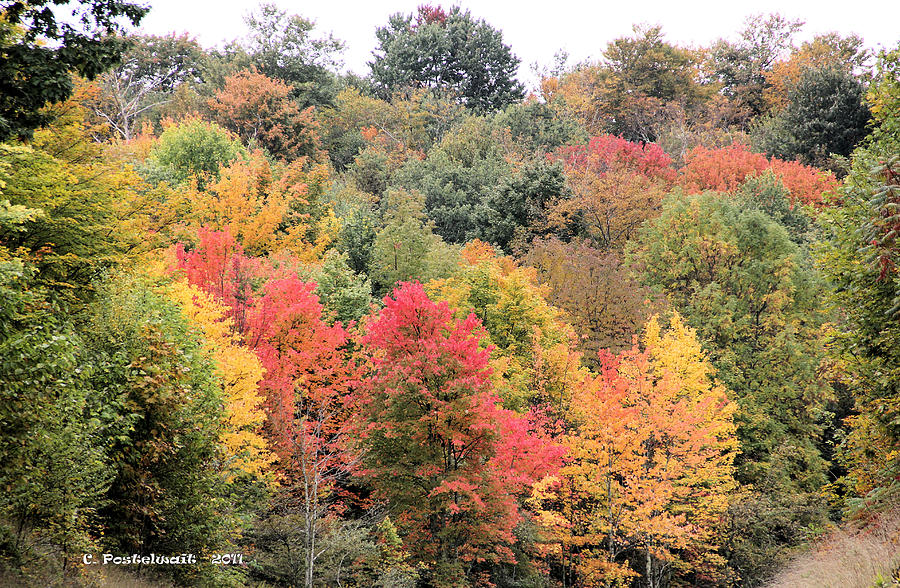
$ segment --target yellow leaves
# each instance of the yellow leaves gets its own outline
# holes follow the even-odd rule
[[[270,467],[275,457],[270,453],[266,442],[259,432],[265,416],[261,406],[263,400],[257,390],[265,372],[254,352],[240,345],[231,320],[227,317],[225,309],[209,294],[193,286],[177,280],[168,287],[168,296],[178,304],[188,321],[202,332],[204,340],[203,349],[213,360],[222,389],[222,393],[225,404],[225,428],[221,441],[232,471],[246,473],[263,479],[271,483]]]
[[[594,558],[585,558],[578,568],[579,578],[583,579],[582,585],[586,588],[624,588],[632,584],[632,579],[640,575],[630,569],[627,560],[622,564],[606,561],[595,556]]]
[[[521,267],[510,257],[497,255],[492,246],[476,240],[463,247],[459,264],[452,277],[427,283],[427,290],[434,299],[445,301],[456,310],[457,318],[462,318],[473,311],[481,320],[489,335],[489,342],[496,346],[492,356],[495,383],[499,394],[507,406],[519,410],[531,403],[548,403],[560,412],[568,402],[573,386],[583,377],[579,354],[574,351],[575,335],[573,329],[564,322],[561,312],[547,302],[548,288],[539,284],[534,268]]]
[[[337,239],[342,227],[341,219],[329,208],[325,214],[316,224],[316,237],[313,248],[311,252],[313,257],[310,261],[322,259],[330,246]]]
[[[259,252],[265,249],[275,230],[287,212],[288,204],[282,197],[268,197],[266,191],[271,179],[271,171],[264,161],[237,160],[231,165],[223,169],[219,180],[208,185],[205,190],[199,190],[195,182],[190,188],[194,221],[199,225],[215,230],[227,229],[251,252]]]
[[[543,337],[540,328],[536,328],[532,337],[533,374],[531,385],[534,395],[552,406],[567,406],[571,399],[572,391],[583,378],[586,372],[581,365],[581,354],[573,349],[573,344],[571,339],[564,342],[542,344]]]
[[[724,389],[713,380],[714,371],[694,333],[675,312],[664,329],[657,315],[649,320],[642,338],[645,350],[636,347],[617,356],[602,354],[600,374],[587,376],[575,387],[567,420],[575,427],[564,439],[569,450],[567,464],[561,471],[559,485],[548,480],[533,489],[531,499],[542,518],[551,524],[560,516],[584,523],[572,526],[561,540],[567,543],[584,542],[577,563],[580,578],[589,583],[612,585],[626,579],[625,570],[616,554],[629,550],[651,550],[656,558],[677,561],[680,549],[703,554],[716,549],[716,527],[736,488],[733,463],[737,444],[732,416],[735,409]]]
[[[652,361],[660,370],[672,373],[680,382],[683,393],[692,397],[697,397],[710,392],[710,381],[714,374],[714,369],[707,359],[694,329],[687,326],[679,313],[673,311],[669,321],[669,329],[663,333],[659,324],[659,315],[654,315],[648,320],[643,337],[644,346],[650,350]],[[724,389],[720,386],[714,386],[715,394],[721,396],[723,400],[727,400]]]
[[[329,173],[326,166],[317,163],[307,170],[308,159],[303,158],[286,165],[272,164],[260,153],[255,153],[246,159],[239,159],[221,170],[219,179],[200,189],[194,182],[189,189],[190,210],[186,223],[194,230],[203,227],[215,230],[227,230],[234,235],[248,253],[256,255],[287,250],[307,262],[317,259],[335,238],[340,228],[338,220],[330,210],[320,204],[319,199],[328,187]]]

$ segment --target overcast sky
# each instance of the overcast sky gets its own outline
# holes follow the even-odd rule
[[[785,0],[718,1],[640,0],[552,0],[540,2],[525,0],[482,0],[439,2],[431,0],[431,4],[460,5],[502,31],[506,42],[521,60],[520,79],[531,82],[530,64],[549,65],[555,52],[562,49],[570,54],[570,64],[599,56],[607,41],[630,34],[634,23],[661,24],[668,41],[683,45],[703,46],[721,37],[733,39],[749,14],[779,12],[786,17],[805,20],[806,24],[797,39],[801,41],[825,32],[856,33],[871,47],[895,47],[900,39],[900,2],[888,0],[854,2],[846,0],[795,1]],[[428,0],[360,1],[332,0],[275,0],[282,9],[316,21],[318,31],[331,32],[348,45],[343,57],[347,69],[364,74],[376,43],[375,28],[386,23],[389,15],[398,12],[413,12]],[[228,0],[148,0],[152,8],[141,28],[148,33],[188,32],[206,47],[244,35],[243,16],[258,3]]]

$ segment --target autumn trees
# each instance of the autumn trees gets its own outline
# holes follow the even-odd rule
[[[576,236],[588,239],[601,249],[620,249],[642,223],[654,214],[662,198],[676,175],[669,158],[657,145],[633,143],[610,135],[592,137],[587,145],[560,148],[557,153],[564,163],[573,197],[556,200],[548,214],[548,223],[555,228],[570,231]]]
[[[363,456],[364,474],[373,481],[376,491],[396,507],[397,520],[409,538],[416,557],[427,564],[431,586],[455,586],[476,581],[491,564],[515,562],[510,549],[519,517],[515,499],[528,485],[552,471],[560,450],[540,437],[528,433],[530,425],[526,418],[501,408],[489,382],[488,351],[479,349],[478,322],[473,315],[455,322],[446,303],[436,304],[428,300],[421,285],[410,283],[400,286],[391,297],[386,297],[384,310],[368,326],[363,342],[372,348],[372,371],[359,390],[359,435],[367,450]]]
[[[210,100],[209,106],[219,122],[242,138],[244,142],[257,141],[275,156],[288,159],[295,159],[303,156],[315,158],[319,155],[319,141],[315,122],[312,116],[312,107],[302,110],[290,98],[290,86],[259,73],[245,71],[226,78],[224,87]]]
[[[897,55],[886,53],[870,76],[860,39],[825,34],[795,48],[790,40],[797,24],[777,16],[752,18],[737,41],[690,49],[668,41],[659,27],[640,27],[608,44],[600,61],[567,68],[562,56],[527,100],[513,74],[517,61],[497,30],[464,10],[430,6],[389,19],[368,77],[336,73],[342,44],[304,18],[265,4],[247,18],[248,36],[217,50],[186,37],[137,37],[120,65],[93,82],[81,81],[73,98],[18,120],[50,121],[27,141],[0,143],[0,583],[44,585],[109,584],[101,567],[80,564],[80,553],[242,553],[246,566],[195,565],[152,570],[180,585],[583,587],[756,586],[830,524],[896,503],[897,387]],[[6,49],[28,26],[0,32]]]
[[[604,586],[629,582],[639,574],[647,585],[658,586],[672,573],[712,583],[724,572],[723,560],[713,553],[723,539],[717,526],[737,486],[733,476],[733,461],[737,445],[732,418],[735,407],[728,399],[726,390],[714,380],[715,374],[694,333],[674,313],[668,331],[662,331],[656,316],[648,322],[642,345],[615,355],[607,351],[601,352],[598,373],[585,378],[574,393],[568,418],[572,426],[564,439],[569,451],[558,477],[549,478],[534,487],[531,499],[551,530],[547,546],[565,582],[580,586]]]

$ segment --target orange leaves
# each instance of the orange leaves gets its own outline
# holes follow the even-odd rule
[[[218,122],[241,137],[244,142],[257,141],[277,157],[290,160],[303,156],[320,159],[322,155],[317,123],[314,117],[314,108],[310,107],[301,111],[295,102],[290,98],[291,86],[254,71],[243,71],[226,78],[224,87],[208,103]]]
[[[644,339],[645,350],[635,347],[616,356],[601,350],[599,374],[586,377],[573,395],[569,418],[574,430],[565,438],[569,452],[558,483],[535,486],[531,499],[542,511],[541,518],[550,522],[563,550],[571,550],[579,578],[587,585],[598,585],[630,574],[625,556],[634,550],[645,551],[648,561],[689,559],[693,568],[713,574],[712,564],[696,554],[714,553],[717,543],[715,528],[736,486],[733,476],[733,461],[736,448],[735,430],[731,419],[734,408],[722,387],[712,381],[712,369],[692,332],[675,313],[669,329],[663,333],[655,317],[649,321]]]
[[[686,157],[686,165],[681,171],[679,183],[689,193],[697,193],[709,190],[726,192],[736,190],[748,177],[759,174],[769,169],[778,177],[789,191],[792,201],[803,204],[820,205],[824,193],[834,191],[839,185],[833,174],[803,165],[796,161],[788,162],[773,158],[769,160],[762,154],[751,152],[746,146],[735,143],[730,146],[717,149],[708,149],[702,146],[695,147]]]
[[[840,183],[831,172],[821,171],[794,161],[783,161],[772,157],[769,167],[782,182],[791,195],[793,201],[818,207],[823,204],[823,195],[827,193],[836,194]]]
[[[702,146],[695,147],[686,157],[686,166],[681,172],[680,183],[688,193],[697,193],[709,190],[716,191],[728,191],[735,190],[747,176],[761,172],[767,168],[768,162],[764,155],[752,152],[742,145],[734,143],[730,146],[717,149],[708,149]]]
[[[374,141],[378,135],[378,129],[373,126],[369,126],[360,128],[360,133],[365,141],[370,143]]]

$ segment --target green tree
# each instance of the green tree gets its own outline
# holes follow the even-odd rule
[[[759,209],[715,192],[689,197],[676,192],[665,198],[661,216],[645,225],[630,251],[631,264],[640,269],[643,283],[661,289],[697,331],[708,350],[723,384],[735,393],[739,409],[735,417],[742,450],[737,460],[739,480],[762,488],[812,492],[822,486],[824,462],[815,443],[821,433],[817,420],[829,390],[817,373],[824,351],[819,331],[826,318],[819,296],[820,284],[816,274],[809,269],[800,250],[784,228]]]
[[[337,245],[340,250],[347,255],[347,263],[350,269],[359,274],[369,275],[370,271],[377,228],[376,213],[365,205],[354,209],[341,217],[342,224],[338,237]]]
[[[509,130],[513,143],[525,152],[551,152],[562,146],[578,143],[586,143],[589,137],[583,126],[573,118],[567,116],[545,103],[534,100],[528,100],[522,103],[511,104],[493,117],[493,123],[497,128]]]
[[[769,169],[760,174],[749,176],[737,189],[738,196],[750,204],[755,206],[784,227],[793,241],[803,248],[804,253],[808,253],[808,247],[816,236],[813,220],[803,207],[792,203],[789,192],[780,179]]]
[[[321,106],[333,104],[338,88],[338,80],[333,70],[341,66],[340,54],[344,49],[344,43],[329,34],[319,38],[313,38],[314,21],[280,10],[274,3],[262,3],[244,19],[250,32],[241,44],[249,57],[250,63],[256,67],[260,73],[288,84],[292,87],[292,97],[297,100],[301,109],[310,106]]]
[[[819,68],[806,70],[788,94],[788,103],[783,109],[772,117],[764,119],[753,131],[755,145],[769,155],[786,160],[798,160],[807,165],[828,167],[830,156],[836,155],[848,157],[856,145],[868,133],[866,128],[870,113],[864,101],[865,89],[861,81],[851,73],[837,68]]]
[[[548,230],[547,217],[553,203],[568,196],[571,190],[567,187],[562,165],[558,162],[551,162],[542,157],[527,162],[514,173],[500,178],[500,183],[486,193],[481,204],[477,207],[475,227],[472,231],[473,236],[501,247],[507,251],[526,249],[532,238],[545,234]]]
[[[245,152],[239,141],[218,125],[195,118],[167,128],[152,149],[148,161],[150,165],[143,170],[149,179],[166,179],[173,183],[183,183],[196,176],[202,186],[208,180],[218,178],[220,169],[232,162]]]
[[[316,283],[316,292],[323,307],[325,315],[346,325],[352,321],[357,321],[368,312],[370,306],[373,302],[371,281],[364,276],[353,271],[348,264],[348,255],[331,249],[326,255],[322,267],[313,272],[310,279]]]
[[[746,18],[745,27],[740,33],[740,40],[735,43],[721,39],[712,46],[710,53],[711,68],[722,85],[722,92],[734,102],[736,106],[745,112],[745,117],[758,115],[766,111],[764,95],[767,84],[766,75],[776,62],[791,45],[793,37],[802,27],[804,23],[800,20],[792,21],[778,14],[757,14]]]
[[[222,400],[211,361],[200,349],[200,342],[176,305],[151,289],[146,280],[120,274],[106,283],[83,330],[86,352],[93,369],[88,380],[92,389],[89,408],[98,414],[93,425],[106,444],[113,475],[104,506],[97,513],[106,530],[104,540],[106,546],[123,553],[185,553],[228,547],[227,535],[238,525],[232,508],[225,498],[225,483],[217,468],[221,457],[218,444],[223,423]],[[183,582],[217,574],[216,567],[204,562],[197,566],[173,567],[172,573]]]
[[[14,137],[29,138],[34,129],[48,122],[47,113],[40,111],[46,104],[60,102],[70,97],[74,88],[72,72],[91,80],[117,61],[125,46],[118,35],[124,31],[123,19],[136,26],[149,9],[139,4],[121,0],[93,0],[75,3],[73,22],[58,22],[52,7],[68,4],[68,0],[15,0],[4,3],[0,25],[0,142]]]
[[[457,251],[433,233],[433,224],[427,221],[424,216],[421,195],[390,189],[383,200],[384,226],[376,233],[373,245],[370,275],[378,294],[384,294],[390,291],[397,282],[417,279],[423,281],[444,277],[452,271]]]
[[[887,504],[898,494],[897,473],[900,469],[896,449],[900,435],[900,322],[900,254],[897,209],[900,198],[900,93],[900,48],[880,55],[875,81],[868,97],[872,110],[874,123],[871,136],[853,153],[852,166],[842,189],[818,220],[825,236],[817,252],[818,265],[830,284],[833,297],[846,317],[838,326],[837,360],[844,365],[854,392],[859,415],[851,420],[851,431],[843,449],[845,459],[850,469],[849,484],[854,496],[867,498],[856,506]]]
[[[89,388],[85,378],[91,367],[82,354],[82,343],[62,307],[53,303],[46,290],[35,279],[37,268],[5,247],[0,237],[0,490],[0,569],[30,562],[46,569],[44,580],[63,581],[75,571],[76,554],[96,547],[87,527],[103,502],[111,478],[102,439],[94,425],[97,413],[88,409]],[[7,202],[0,202],[0,228],[27,231],[32,215],[23,207],[9,207]],[[48,557],[45,550],[47,542],[60,552],[60,561]],[[32,583],[23,577],[23,584]]]
[[[429,218],[434,222],[436,233],[449,243],[463,243],[480,234],[478,217],[486,212],[481,210],[487,198],[511,172],[511,167],[504,158],[505,152],[503,138],[492,133],[488,121],[483,118],[469,117],[459,126],[445,136],[439,145],[433,148],[425,160],[411,159],[397,172],[391,183],[407,190],[418,190],[425,195],[425,209]]]
[[[522,84],[514,79],[519,60],[503,42],[502,33],[481,19],[475,20],[468,11],[453,6],[448,13],[438,7],[423,4],[416,15],[397,13],[391,16],[387,25],[376,30],[378,42],[374,60],[369,63],[376,92],[383,98],[391,98],[395,92],[421,87],[437,90],[449,89],[460,102],[473,109],[481,111],[496,110],[522,99],[524,95]]]

